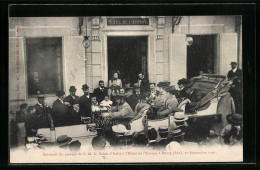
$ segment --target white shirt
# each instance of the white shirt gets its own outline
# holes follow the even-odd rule
[[[237,67],[234,69],[231,70],[235,73],[237,71]]]

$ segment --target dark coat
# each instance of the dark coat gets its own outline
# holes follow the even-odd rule
[[[97,97],[97,99],[98,103],[99,103],[104,100],[105,95],[108,95],[108,89],[109,88],[105,87],[101,90],[99,86],[98,88],[94,89],[93,95]]]
[[[37,117],[38,127],[39,128],[50,128],[51,124],[52,118],[51,114],[52,112],[51,108],[47,106],[43,106],[43,107],[38,104],[37,103],[34,107],[36,108],[36,113],[35,113]]]
[[[27,136],[32,136],[36,135],[36,132],[33,132],[32,129],[37,130],[38,128],[38,119],[36,114],[29,114],[31,115],[27,115],[25,119],[26,137]]]
[[[79,101],[80,97],[79,96],[75,96],[75,99],[72,99],[74,98],[70,95],[66,96],[63,100],[65,102],[71,103],[70,104],[72,108],[74,104],[79,104]]]
[[[233,85],[235,85],[237,87],[241,88],[243,84],[243,73],[241,69],[237,68],[236,72],[234,72],[231,70],[229,71],[227,77],[229,78],[227,79],[231,79],[233,78]],[[235,78],[233,77],[237,77],[238,78]]]
[[[135,111],[135,108],[138,103],[138,98],[134,95],[132,95],[128,97],[125,97],[125,101],[129,104],[133,111],[134,109]]]
[[[17,123],[24,122],[25,122],[25,120],[26,114],[22,111],[20,110],[16,112],[16,114],[15,118]]]
[[[142,81],[141,79],[140,88],[140,93],[142,94],[150,91],[150,87],[149,80],[147,79],[143,79]]]
[[[70,95],[68,96],[67,96],[62,100],[65,102],[71,103],[70,104],[70,106],[66,106],[69,108],[69,114],[71,115],[71,119],[70,124],[76,124],[80,123],[80,112],[78,113],[74,110],[73,105],[78,104],[79,104],[80,97],[77,96],[76,95],[74,100],[73,97]]]
[[[54,102],[52,108],[52,115],[54,122],[55,126],[64,126],[69,124],[70,118],[71,117],[69,111],[69,107],[65,105],[58,99],[55,101]]]
[[[81,116],[86,117],[91,117],[91,94],[89,98],[88,98],[84,95],[80,97],[79,102],[79,114],[80,112]]]

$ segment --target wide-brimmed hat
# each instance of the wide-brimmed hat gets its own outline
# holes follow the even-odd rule
[[[74,92],[78,89],[75,88],[75,86],[70,86],[69,91]]]
[[[89,87],[87,84],[83,84],[85,85],[82,85],[82,90],[86,90],[90,88]]]
[[[63,146],[64,146],[68,144],[72,141],[72,138],[67,136],[68,135],[62,135],[57,137],[57,142],[60,147]]]
[[[242,124],[243,118],[243,116],[239,114],[232,114],[232,116],[230,118],[230,123],[235,124],[233,125],[238,125]]]
[[[171,82],[164,81],[162,82],[160,82],[156,85],[159,87],[163,87],[164,88],[169,87],[170,83]]]
[[[183,114],[185,113],[181,112],[176,112],[173,117],[173,120],[176,122],[186,121],[188,118],[189,117]]]
[[[80,149],[81,145],[81,144],[77,139],[76,141],[72,141],[69,145],[69,149],[72,151],[76,151]]]
[[[183,78],[179,80],[178,80],[177,84],[183,84],[184,85],[189,83],[189,81],[187,79]]]
[[[56,91],[56,96],[59,96],[57,97],[62,96],[66,93],[65,92],[61,90],[57,90],[59,91]]]

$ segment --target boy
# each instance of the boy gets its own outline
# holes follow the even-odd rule
[[[110,99],[109,101],[109,96],[107,95],[106,94],[104,100],[100,103],[100,107],[101,106],[109,108],[112,106],[113,103]]]

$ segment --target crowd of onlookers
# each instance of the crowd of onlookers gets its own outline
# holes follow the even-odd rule
[[[203,96],[191,86],[190,81],[184,78],[178,81],[178,90],[168,82],[150,83],[143,73],[139,73],[136,83],[132,84],[126,80],[121,81],[117,72],[115,72],[109,83],[108,87],[105,87],[104,81],[99,81],[99,87],[95,88],[93,93],[89,93],[89,86],[86,84],[82,85],[82,90],[85,94],[80,97],[75,94],[77,90],[74,85],[69,87],[69,95],[65,97],[65,92],[60,90],[56,92],[57,100],[54,101],[52,108],[46,105],[44,95],[39,93],[37,97],[38,103],[33,106],[29,106],[25,103],[20,106],[20,110],[14,114],[14,119],[10,122],[11,132],[11,144],[16,145],[17,141],[21,141],[21,135],[20,137],[16,135],[18,130],[24,128],[27,136],[32,136],[37,133],[37,129],[44,128],[51,128],[68,125],[79,124],[86,118],[93,117],[92,113],[96,110],[103,110],[100,117],[114,119],[117,124],[122,124],[129,128],[129,121],[139,119],[142,115],[144,110],[148,110],[147,115],[149,119],[158,119],[168,117],[171,113],[173,116],[175,112],[182,112],[182,106],[186,104],[185,112],[191,113],[195,111],[198,103]],[[242,118],[241,114],[234,114],[227,117],[229,125],[223,129],[222,133],[220,134],[227,143],[233,138],[241,135],[242,125]],[[236,103],[241,99],[234,99]],[[229,79],[231,77],[229,72]]]

